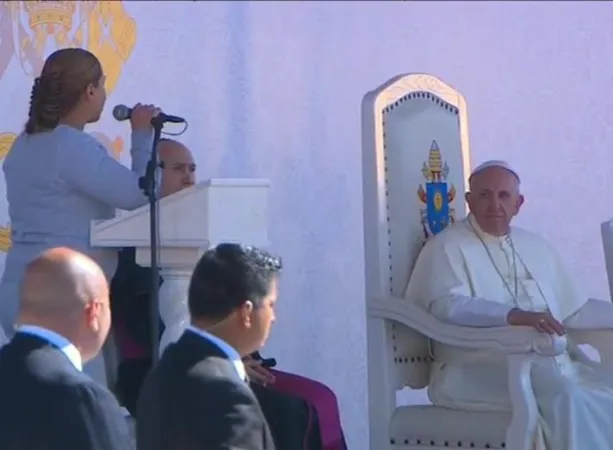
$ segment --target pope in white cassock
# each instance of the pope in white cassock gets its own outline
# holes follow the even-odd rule
[[[490,161],[476,168],[469,180],[470,191],[465,195],[471,214],[430,239],[419,256],[406,292],[406,298],[420,303],[441,321],[469,327],[530,326],[543,333],[563,335],[566,328],[582,329],[613,328],[613,303],[582,298],[578,293],[561,260],[552,247],[540,236],[509,224],[519,211],[525,198],[520,194],[520,177],[503,161]],[[541,359],[534,364],[531,372],[533,387],[540,414],[540,425],[534,441],[537,450],[613,450],[613,373],[597,365],[591,366],[571,360],[568,354]],[[510,411],[511,407],[507,384],[506,356],[500,353],[462,350],[437,344],[434,349],[435,357],[428,394],[434,405],[458,409],[484,411]]]

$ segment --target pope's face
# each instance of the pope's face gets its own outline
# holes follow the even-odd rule
[[[470,183],[470,191],[466,195],[466,199],[472,214],[481,228],[489,234],[500,236],[508,233],[511,220],[519,211],[524,201],[523,197],[519,191],[519,181],[513,173],[501,167],[490,167],[473,176]]]

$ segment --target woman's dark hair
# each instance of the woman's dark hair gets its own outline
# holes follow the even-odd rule
[[[32,88],[30,102],[29,117],[25,127],[25,134],[33,134],[51,130],[57,127],[61,119],[73,110],[78,103],[86,89],[91,84],[97,87],[103,75],[102,67],[97,57],[87,50],[79,48],[65,48],[54,52],[45,61],[40,77],[36,78]]]

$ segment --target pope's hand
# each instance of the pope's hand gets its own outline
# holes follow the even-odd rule
[[[243,359],[245,370],[250,380],[255,383],[263,386],[274,383],[275,379],[274,375],[268,370],[261,365],[261,361],[257,361],[250,357],[248,357]]]
[[[546,333],[551,335],[556,334],[560,336],[565,334],[564,326],[558,321],[548,312],[535,312],[522,310],[518,308],[514,308],[507,314],[507,324],[514,326],[528,326],[533,328],[542,333]]]

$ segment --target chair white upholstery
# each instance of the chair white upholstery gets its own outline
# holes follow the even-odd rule
[[[364,225],[369,387],[370,450],[429,450],[454,448],[532,450],[532,439],[537,423],[538,413],[529,375],[530,366],[535,358],[560,354],[566,350],[566,338],[543,336],[530,329],[516,327],[486,328],[457,327],[440,322],[426,311],[403,297],[412,268],[427,236],[440,228],[440,218],[460,219],[466,215],[466,207],[463,197],[470,171],[466,104],[461,94],[435,77],[422,74],[398,76],[364,97],[362,111]],[[429,384],[431,356],[430,341],[467,348],[497,349],[507,353],[509,364],[509,383],[513,412],[493,414],[454,410],[428,405],[396,407],[396,391],[403,388],[422,389]],[[612,360],[611,355],[602,353],[612,335],[598,331],[570,333],[573,340],[597,347],[605,364]],[[441,212],[428,214],[428,201],[431,208],[438,207]],[[445,195],[434,198],[436,191]],[[579,351],[578,358],[586,357]]]
[[[462,420],[458,420],[458,412],[452,410],[425,405],[418,406],[398,408],[392,418],[390,433],[390,441],[394,444],[393,448],[430,448],[434,447],[451,448],[488,448],[493,449],[504,448],[506,430],[511,420],[509,413],[462,412]],[[478,435],[475,434],[474,428],[465,428],[466,423],[479,424],[480,428]]]

